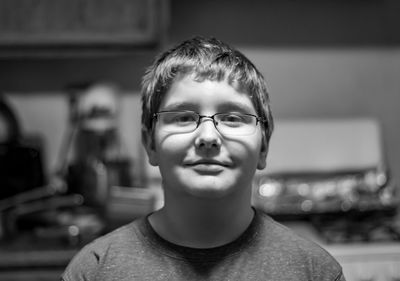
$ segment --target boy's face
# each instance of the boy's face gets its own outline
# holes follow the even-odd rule
[[[159,167],[163,180],[163,185],[166,192],[189,195],[204,198],[221,198],[231,194],[249,191],[254,173],[257,168],[261,169],[265,167],[267,148],[261,126],[257,125],[254,133],[247,135],[222,135],[215,127],[212,120],[208,118],[203,118],[198,128],[192,132],[182,133],[164,131],[162,125],[157,121],[154,127],[154,134],[153,139],[149,134],[145,139],[145,145],[151,164]],[[204,115],[210,116],[216,113],[235,112],[252,114],[257,115],[249,95],[237,91],[225,81],[219,82],[206,80],[198,83],[190,75],[175,81],[161,103],[159,111],[189,110]]]

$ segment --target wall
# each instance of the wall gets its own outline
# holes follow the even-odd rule
[[[400,115],[397,108],[400,103],[400,81],[398,75],[400,68],[400,48],[365,49],[361,48],[353,49],[325,49],[299,50],[270,50],[260,49],[244,50],[248,55],[258,66],[269,82],[273,112],[277,120],[284,119],[307,119],[372,117],[377,120],[381,126],[384,148],[389,166],[397,183],[400,178],[400,132],[397,128],[400,121]]]

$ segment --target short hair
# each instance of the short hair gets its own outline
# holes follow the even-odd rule
[[[269,142],[273,129],[273,118],[271,113],[269,97],[265,79],[249,59],[240,52],[231,47],[227,44],[215,38],[207,38],[196,36],[164,52],[157,56],[152,64],[148,67],[142,80],[142,130],[152,132],[153,128],[153,116],[159,110],[160,104],[176,78],[189,75],[193,75],[196,80],[201,81],[208,80],[217,81],[221,81],[225,80],[236,89],[247,93],[251,99],[257,113],[264,120],[263,124],[266,140]]]

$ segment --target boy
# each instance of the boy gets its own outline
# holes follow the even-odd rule
[[[162,176],[165,204],[162,208],[89,244],[73,259],[63,275],[64,281],[87,280],[305,280],[331,281],[344,280],[341,267],[329,254],[318,246],[301,238],[251,206],[252,179],[256,170],[265,168],[269,140],[274,127],[264,78],[246,57],[219,40],[196,37],[182,43],[159,56],[143,77],[142,98],[142,139],[151,164],[159,167]]]

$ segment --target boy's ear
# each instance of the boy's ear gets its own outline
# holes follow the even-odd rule
[[[149,161],[149,163],[153,166],[158,166],[158,162],[157,155],[155,149],[154,138],[153,134],[146,129],[143,128],[142,131],[142,143],[146,151]]]
[[[265,168],[266,166],[266,162],[268,151],[269,145],[267,140],[265,136],[265,133],[263,133],[262,140],[261,148],[259,157],[257,167],[257,169],[261,170]]]

